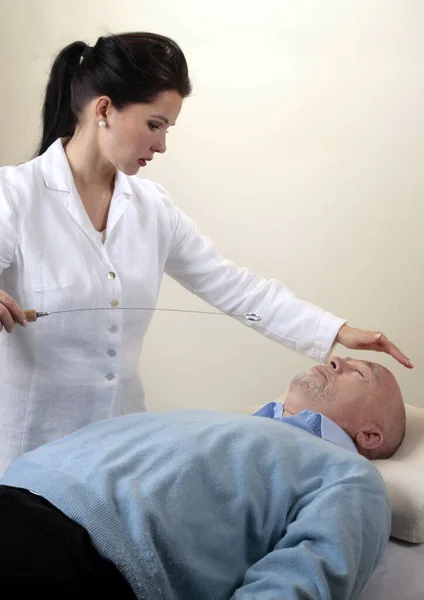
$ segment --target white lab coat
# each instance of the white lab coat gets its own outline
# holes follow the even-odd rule
[[[178,210],[163,187],[149,181],[117,173],[104,244],[94,228],[77,193],[61,140],[57,140],[44,155],[22,165],[0,168],[0,287],[16,299],[22,307],[45,311],[117,305],[123,307],[155,307],[164,272],[220,310],[231,313],[257,312],[263,320],[250,326],[290,348],[318,360],[325,358],[343,321],[295,297],[286,287],[274,280],[266,281],[223,258],[208,239],[200,235],[193,221]],[[117,310],[99,312],[52,315],[24,328],[16,327],[11,335],[0,334],[0,472],[20,454],[98,420],[145,409],[139,366],[140,353],[152,313]]]

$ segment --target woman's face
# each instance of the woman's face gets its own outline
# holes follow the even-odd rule
[[[116,168],[128,175],[135,175],[140,167],[144,167],[148,161],[152,160],[156,152],[162,153],[166,152],[166,135],[168,127],[174,125],[181,110],[183,98],[175,91],[166,91],[160,94],[152,103],[134,103],[121,110],[116,109],[110,102],[103,107],[104,119],[107,127],[99,128],[99,145],[102,156]],[[99,120],[103,120],[101,114],[98,112]],[[97,110],[101,112],[101,102]]]

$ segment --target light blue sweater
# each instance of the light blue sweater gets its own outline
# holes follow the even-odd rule
[[[11,466],[0,483],[34,490],[88,530],[94,545],[102,556],[112,560],[129,582],[138,598],[145,600],[307,600],[355,598],[366,582],[386,546],[390,528],[390,509],[386,489],[376,469],[364,458],[291,425],[271,419],[212,412],[190,410],[131,415],[94,424],[69,436],[24,455]]]

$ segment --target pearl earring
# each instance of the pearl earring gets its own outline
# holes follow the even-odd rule
[[[105,120],[101,120],[102,121],[99,121],[98,125],[100,126],[98,127],[105,128],[106,126],[106,122]]]

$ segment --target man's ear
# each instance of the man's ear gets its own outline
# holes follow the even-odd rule
[[[372,422],[367,424],[356,434],[355,441],[357,446],[359,450],[369,451],[378,449],[382,445],[383,441],[383,433],[380,427],[376,423]]]

